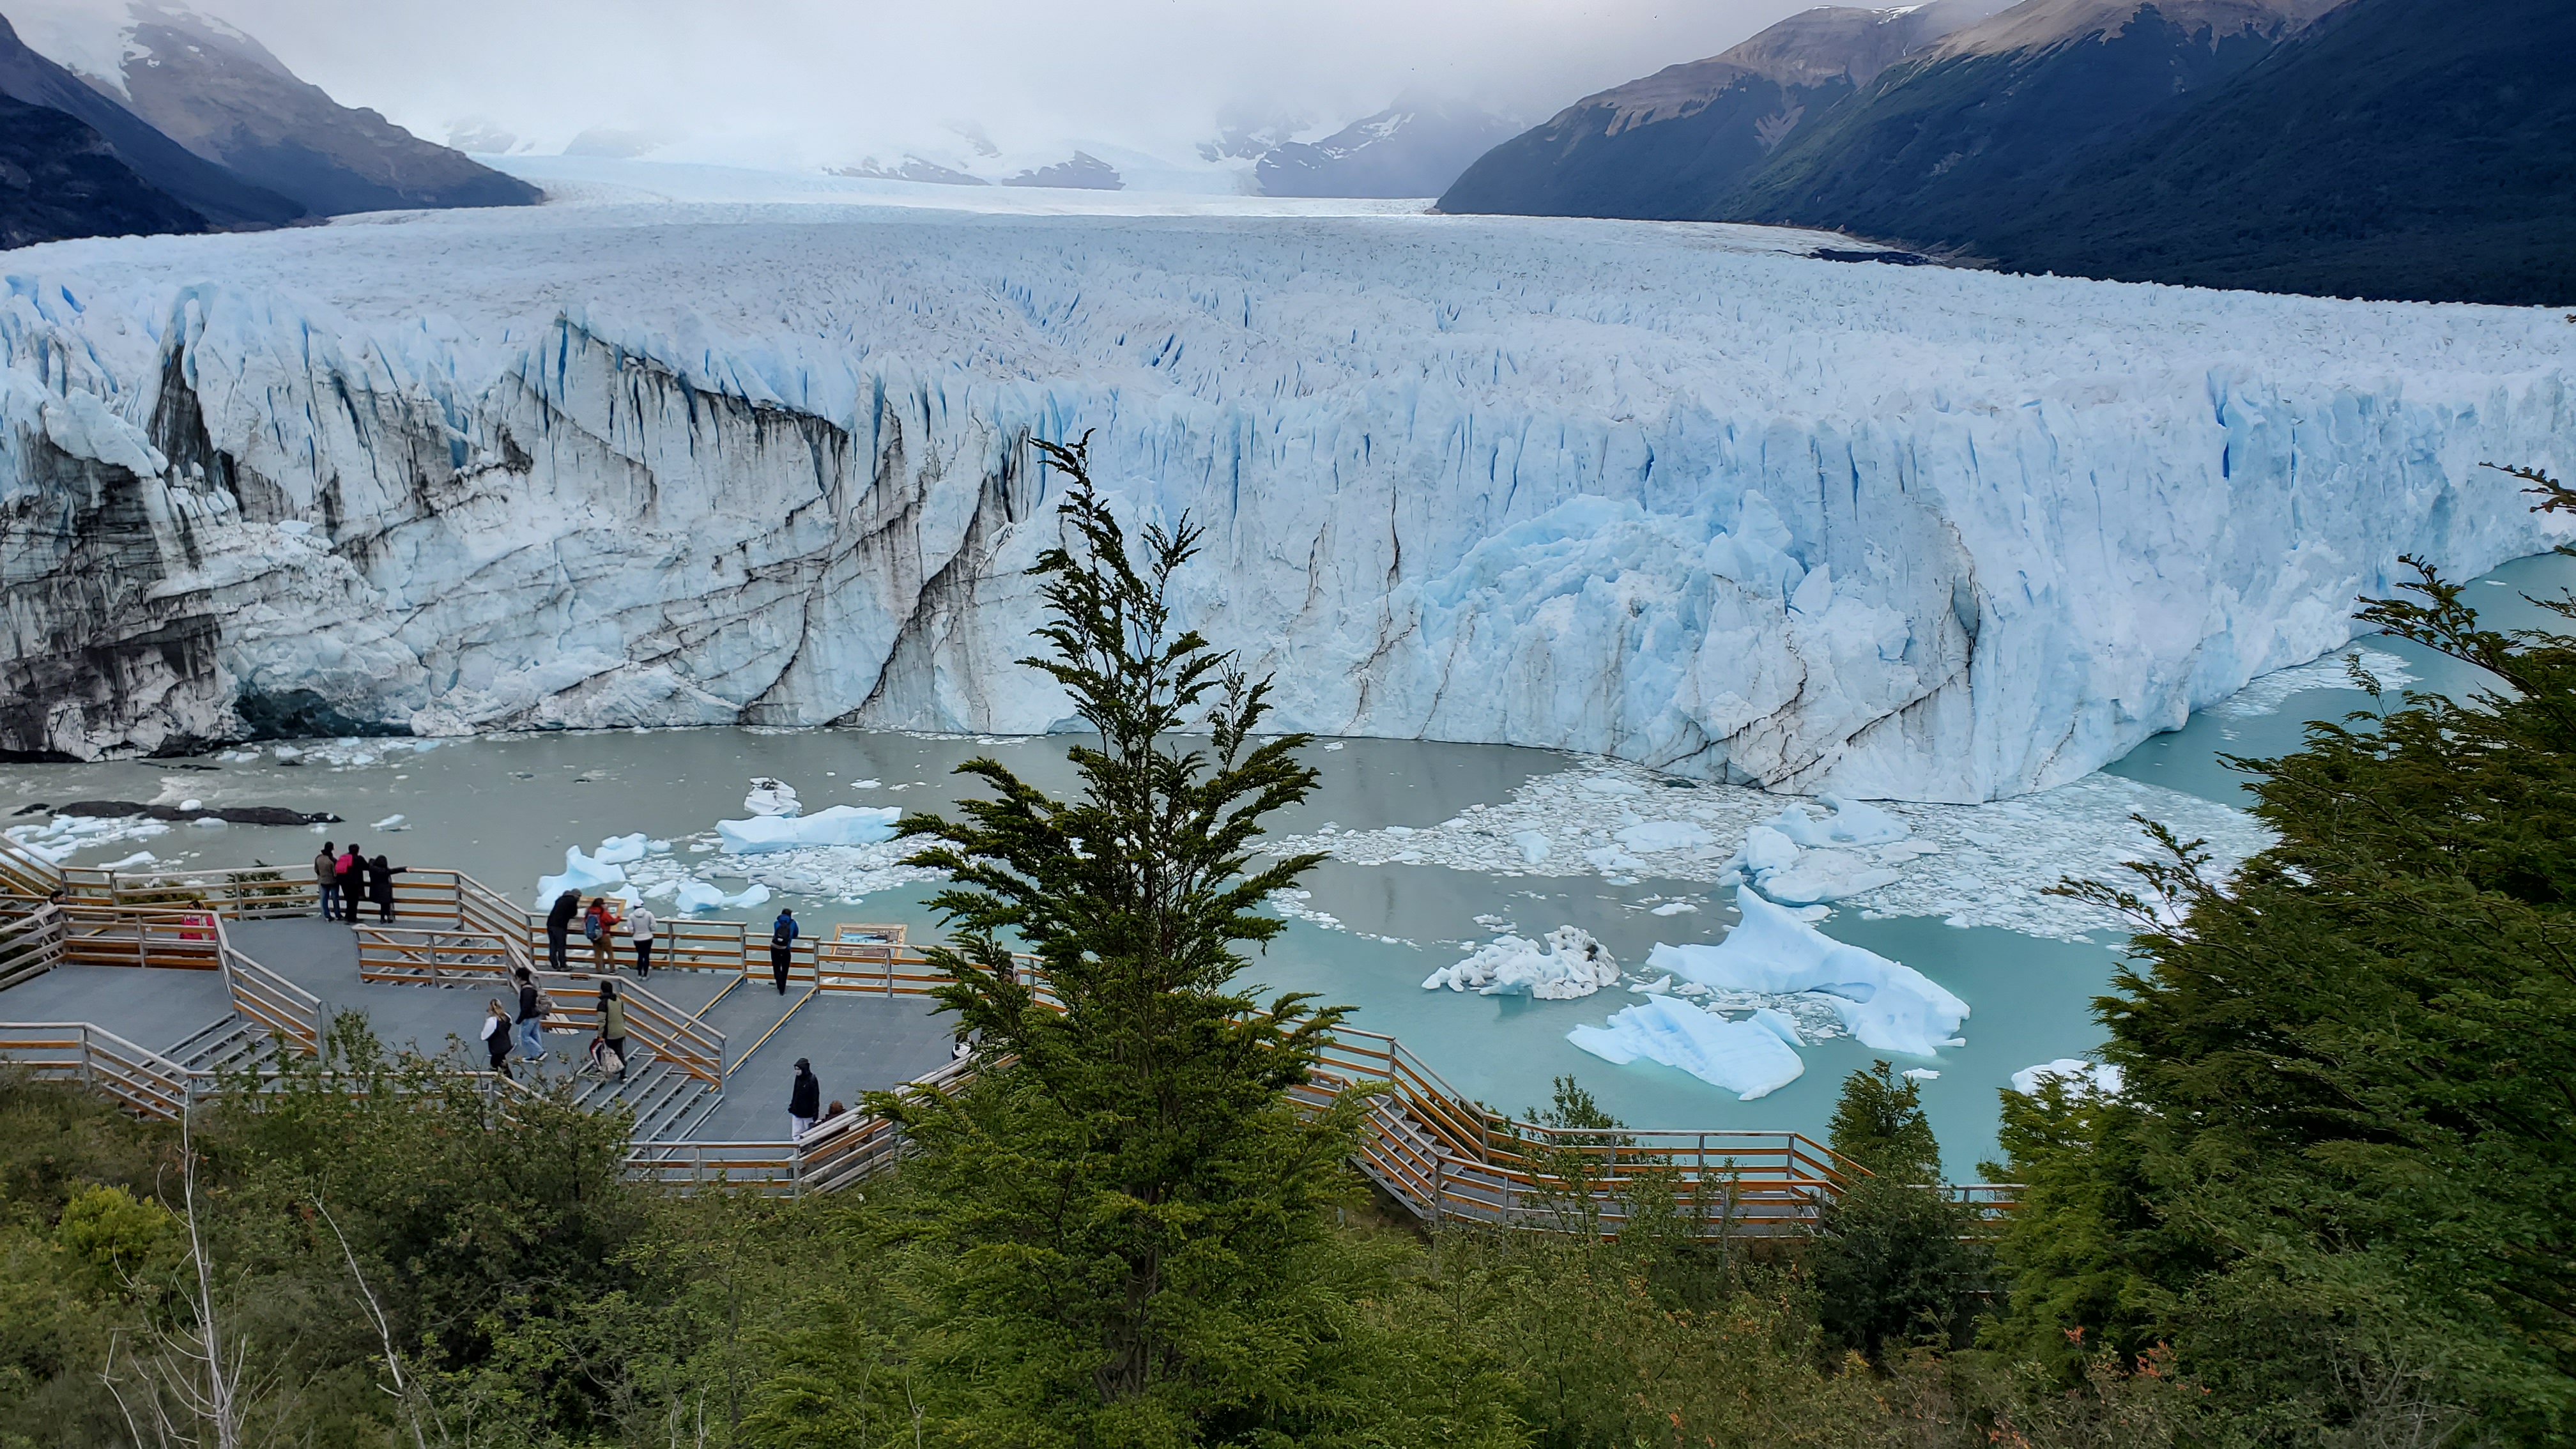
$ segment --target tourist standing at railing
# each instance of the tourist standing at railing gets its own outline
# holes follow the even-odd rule
[[[657,923],[649,907],[639,900],[627,921],[628,931],[634,947],[636,971],[639,979],[649,978]]]
[[[314,860],[314,868],[322,914],[326,920],[337,918],[338,882],[334,842],[326,840]]]
[[[515,974],[519,989],[517,1026],[522,1053],[532,1061],[542,1061],[544,1057],[543,1026],[545,1007],[541,993],[527,968],[519,968]]]
[[[604,897],[594,897],[583,917],[584,935],[591,945],[593,970],[601,975],[612,975],[614,971],[613,936],[620,919],[610,908]]]
[[[395,920],[395,905],[392,876],[399,873],[406,873],[408,868],[390,867],[387,856],[379,854],[368,863],[368,887],[370,898],[378,908],[380,922],[389,924]]]
[[[357,843],[352,842],[335,863],[339,898],[344,920],[354,924],[358,918],[359,904],[365,893],[366,861]]]
[[[820,1112],[821,1094],[818,1078],[811,1072],[809,1059],[799,1058],[796,1063],[789,1107],[791,1119],[791,1140],[799,1139],[815,1125]]]
[[[509,1015],[497,998],[488,1002],[487,1015],[482,1028],[482,1039],[487,1049],[491,1070],[504,1076],[509,1075],[506,1060],[512,1046]]]
[[[774,980],[778,994],[783,996],[786,992],[793,945],[800,932],[791,910],[783,908],[774,922],[770,953]]]
[[[602,1058],[603,1073],[610,1075],[610,1079],[621,1083],[625,1080],[628,1048],[624,1001],[619,997],[614,980],[603,980],[600,985],[599,1011],[602,1048],[609,1055]],[[608,1073],[608,1065],[611,1060],[615,1063],[613,1073]]]
[[[567,969],[567,941],[572,922],[580,910],[580,898],[576,890],[566,890],[559,894],[549,912],[546,925],[549,956],[549,969],[560,973]]]

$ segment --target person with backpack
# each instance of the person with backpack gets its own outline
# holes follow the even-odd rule
[[[613,933],[620,920],[610,909],[604,897],[594,896],[583,918],[583,932],[591,946],[594,971],[603,975],[614,975]]]
[[[357,843],[352,842],[335,862],[339,901],[345,921],[354,924],[358,917],[358,904],[365,894],[367,862]]]
[[[408,868],[391,867],[386,856],[379,854],[367,863],[367,872],[369,897],[378,909],[380,922],[389,924],[395,921],[395,904],[392,878],[395,874],[406,873]]]
[[[481,1030],[481,1039],[487,1048],[490,1070],[503,1076],[510,1075],[505,1063],[512,1045],[509,1015],[496,997],[489,1000],[487,1014]]]
[[[518,1008],[517,1025],[522,1053],[532,1062],[542,1061],[544,1057],[543,1026],[546,1009],[541,992],[527,968],[519,968],[515,974],[518,987]]]
[[[799,934],[799,927],[792,914],[792,909],[783,909],[774,921],[770,952],[774,980],[778,994],[783,996],[786,992],[793,945]]]
[[[603,980],[600,985],[599,1011],[600,1017],[600,1037],[595,1062],[603,1077],[622,1083],[625,1079],[628,1049],[624,1002],[619,996],[613,980]]]
[[[813,1128],[820,1114],[821,1095],[818,1078],[811,1072],[809,1059],[799,1058],[796,1063],[789,1107],[791,1119],[791,1141],[799,1139]]]
[[[565,890],[559,894],[549,911],[546,926],[550,970],[560,973],[567,969],[567,940],[572,921],[580,911],[580,898],[576,890]]]
[[[650,973],[657,921],[650,909],[639,900],[627,922],[629,934],[634,946],[636,971],[639,980],[648,978]]]
[[[334,843],[326,840],[313,861],[322,917],[327,920],[338,919],[338,878]]]

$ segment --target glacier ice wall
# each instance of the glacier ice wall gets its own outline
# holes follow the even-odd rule
[[[390,217],[265,236],[79,241],[10,253],[0,330],[0,750],[87,758],[257,733],[739,723],[1041,730],[1067,713],[1056,691],[1019,666],[1034,603],[1020,571],[1052,534],[1056,486],[1023,441],[1091,435],[1096,470],[1133,512],[1207,523],[1208,547],[1186,582],[1191,620],[1278,673],[1284,722],[1320,731],[1562,746],[1784,789],[1932,800],[1985,800],[2075,778],[2249,680],[2345,642],[2355,595],[2385,589],[2404,551],[2469,574],[2557,539],[2482,462],[2576,463],[2576,327],[2537,311],[2368,304],[1804,261],[1700,227],[1507,219],[982,217],[889,208],[594,207]]]

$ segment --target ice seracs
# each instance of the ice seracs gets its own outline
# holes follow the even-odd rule
[[[1541,1000],[1566,1000],[1588,996],[1620,980],[1617,963],[1588,932],[1567,924],[1550,931],[1538,943],[1505,933],[1454,965],[1434,971],[1421,984],[1427,990],[1476,991],[1484,995],[1528,995]]]
[[[2565,537],[2569,519],[2533,519],[2485,458],[2565,470],[2576,331],[2545,312],[2421,307],[1801,260],[1739,228],[1424,216],[968,216],[917,207],[600,205],[403,215],[229,239],[93,239],[13,252],[0,314],[0,605],[22,629],[0,672],[0,748],[94,757],[238,735],[286,706],[416,733],[706,723],[1040,731],[1067,713],[1052,682],[1012,664],[1040,607],[1025,578],[1060,483],[1021,442],[1091,433],[1093,470],[1131,515],[1204,520],[1211,546],[1177,584],[1184,619],[1278,677],[1276,724],[1328,733],[1515,743],[1611,755],[1698,779],[1868,798],[1978,802],[2070,782],[2256,676],[2346,643],[2356,596],[2385,590],[2400,552],[2466,576]]]

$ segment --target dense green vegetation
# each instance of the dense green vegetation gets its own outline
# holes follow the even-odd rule
[[[78,1088],[0,1076],[0,1446],[1023,1446],[1346,1445],[1670,1449],[1891,1445],[2319,1449],[2564,1443],[2572,1413],[2576,950],[2569,929],[2576,638],[2483,631],[2455,588],[2429,573],[2374,618],[2498,677],[2477,700],[2411,697],[2312,731],[2299,754],[2247,763],[2281,843],[2220,888],[2185,841],[2127,892],[2067,886],[2140,921],[2133,967],[2100,1007],[2124,1087],[2007,1097],[2004,1141],[2027,1202],[2001,1229],[1941,1193],[1942,1158],[1911,1084],[1882,1062],[1846,1081],[1830,1135],[1851,1182],[1805,1240],[1694,1238],[1671,1165],[1637,1161],[1622,1228],[1608,1235],[1577,1142],[1635,1150],[1571,1078],[1530,1119],[1562,1132],[1554,1232],[1422,1227],[1344,1166],[1366,1098],[1300,1111],[1288,1099],[1336,1012],[1237,992],[1238,950],[1277,931],[1255,907],[1308,861],[1258,867],[1248,850],[1263,815],[1312,786],[1292,738],[1259,739],[1262,689],[1165,613],[1162,586],[1194,535],[1147,533],[1141,565],[1084,480],[1079,449],[1050,455],[1072,481],[1067,547],[1043,559],[1052,668],[1101,737],[1074,752],[1083,793],[1062,802],[979,760],[990,799],[906,826],[951,873],[947,1006],[980,1035],[981,1073],[957,1092],[886,1099],[918,1149],[898,1171],[834,1196],[672,1195],[623,1178],[624,1124],[551,1097],[497,1096],[453,1061],[389,1060],[353,1018],[266,1085],[247,1076],[180,1126],[133,1121]],[[1012,946],[1040,959],[1062,1009],[1039,1002]],[[2543,507],[2576,511],[2576,493],[2532,474]]]

